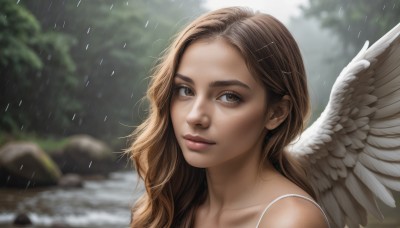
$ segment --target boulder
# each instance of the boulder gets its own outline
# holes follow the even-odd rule
[[[48,155],[35,144],[30,142],[11,142],[0,148],[0,157],[1,181],[0,185],[6,186],[23,187],[56,185],[61,176],[61,172],[57,166]]]
[[[32,222],[28,215],[25,213],[20,213],[16,215],[14,219],[13,224],[19,226],[25,226],[32,225]]]
[[[51,227],[52,228],[69,228],[70,226],[61,222],[56,222],[52,224]]]
[[[95,175],[100,174],[105,175],[110,172],[115,170],[115,157],[112,151],[105,143],[90,136],[86,135],[77,135],[69,138],[67,143],[57,156],[60,163],[59,166],[63,173],[72,173],[84,175]]]
[[[82,178],[78,175],[74,174],[66,174],[68,175],[64,175],[59,181],[58,185],[63,188],[82,188],[83,186],[83,182]]]

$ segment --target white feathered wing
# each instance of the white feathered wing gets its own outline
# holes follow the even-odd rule
[[[359,53],[343,70],[333,86],[329,102],[320,117],[308,128],[303,132],[299,139],[295,140],[289,147],[289,152],[303,161],[307,162],[311,169],[311,181],[319,196],[319,202],[327,213],[333,227],[357,227],[367,224],[367,211],[381,220],[383,217],[376,203],[376,197],[389,206],[395,207],[395,201],[390,190],[400,191],[400,28],[399,24],[368,49],[368,41]]]

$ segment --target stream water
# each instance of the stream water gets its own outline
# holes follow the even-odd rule
[[[45,228],[49,227],[58,228],[70,227],[77,228],[128,228],[130,220],[130,208],[137,198],[142,194],[143,190],[137,184],[137,175],[133,171],[129,172],[120,172],[112,173],[108,179],[102,180],[85,180],[83,188],[77,189],[45,188],[23,189],[0,189],[0,228],[16,228],[12,224],[17,212],[26,212],[34,224],[28,228]],[[386,218],[382,224],[375,219],[370,216],[368,228],[400,228],[399,209],[393,209],[383,206],[383,213]],[[400,194],[396,194],[396,198],[400,200]]]
[[[15,217],[17,212],[22,212],[27,213],[34,225],[28,227],[40,228],[43,227],[69,227],[90,228],[98,227],[111,228],[128,227],[130,220],[130,208],[135,201],[142,193],[140,186],[137,186],[137,175],[133,172],[120,172],[112,173],[108,179],[102,180],[84,180],[84,188],[76,189],[46,188],[24,189],[0,189],[0,228],[13,227],[12,223]]]

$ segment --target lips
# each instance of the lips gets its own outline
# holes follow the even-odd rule
[[[183,136],[183,137],[185,140],[186,147],[190,150],[197,151],[201,151],[209,149],[212,146],[216,144],[214,141],[203,138],[199,136],[196,136],[188,134]]]
[[[215,142],[211,140],[206,139],[199,136],[195,136],[187,134],[188,135],[183,136],[184,139],[189,140],[195,142],[202,143],[211,144],[215,144]]]

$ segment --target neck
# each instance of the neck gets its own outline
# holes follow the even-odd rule
[[[260,170],[259,167],[260,156],[247,156],[234,159],[237,161],[230,161],[229,164],[224,165],[207,169],[208,197],[206,204],[210,207],[218,210],[229,209],[236,209],[243,208],[243,206],[253,206],[260,203],[258,200],[260,195],[265,193],[266,188],[270,179],[277,175],[277,171],[269,164]]]

